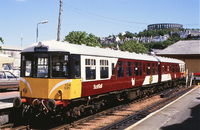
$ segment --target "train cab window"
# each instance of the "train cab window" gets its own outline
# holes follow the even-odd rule
[[[132,75],[132,62],[128,61],[126,63],[127,68],[126,66],[126,71],[127,77],[133,76]]]
[[[52,55],[52,77],[67,77],[69,74],[69,70],[67,69],[68,67],[68,55],[58,54],[54,55]]]
[[[22,60],[21,65],[22,63],[21,72],[21,76],[24,77],[25,76],[26,77],[30,77],[32,74],[32,62],[33,56],[31,55],[22,55]]]
[[[109,66],[108,68],[109,63],[108,65],[108,60],[100,60],[100,76],[103,80],[103,78],[108,78],[108,72],[109,68],[108,70]]]
[[[147,70],[146,68],[147,72],[147,75],[150,75],[150,63],[147,63],[147,68],[146,66]]]
[[[122,61],[118,61],[117,65],[118,77],[124,77],[124,62]]]
[[[87,59],[85,60],[86,72],[86,80],[96,79],[96,60],[94,59]]]

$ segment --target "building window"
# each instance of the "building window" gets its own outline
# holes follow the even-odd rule
[[[86,70],[86,80],[95,79],[96,79],[96,60],[94,59],[87,59],[85,60]]]
[[[118,77],[124,77],[124,62],[122,61],[118,61],[117,66],[118,66],[117,69],[118,73]]]
[[[100,60],[100,77],[103,78],[108,78],[108,69],[109,71],[108,66],[108,60]]]
[[[132,76],[132,62],[128,61],[127,63],[126,61],[126,67],[127,65],[126,69],[127,77],[128,77]]]

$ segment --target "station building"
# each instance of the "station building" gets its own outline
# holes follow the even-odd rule
[[[20,67],[21,51],[25,48],[21,47],[11,46],[4,45],[0,45],[2,47],[2,51],[0,51],[0,54],[5,54],[9,56],[10,57],[14,58],[15,59],[13,65],[14,67],[19,68]]]
[[[148,29],[149,31],[156,30],[170,29],[174,29],[178,30],[179,28],[183,28],[183,25],[182,24],[168,23],[161,23],[157,24],[152,24],[148,25]]]
[[[188,69],[190,73],[194,72],[195,73],[200,73],[200,40],[181,40],[177,42],[163,50],[158,52],[156,55],[168,57],[173,58],[179,59],[185,62],[186,64],[186,69]]]

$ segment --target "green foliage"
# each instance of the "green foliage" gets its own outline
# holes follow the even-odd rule
[[[119,35],[118,33],[118,35],[121,40],[125,39],[126,38],[132,38],[138,34],[134,34],[128,31],[126,31],[126,34],[122,36],[121,32]]]
[[[3,37],[0,37],[0,41],[3,45],[4,43],[4,42],[2,38]],[[2,47],[0,45],[0,51],[2,51]]]
[[[4,42],[2,38],[0,36],[0,42],[4,44]]]
[[[171,31],[176,31],[172,29],[158,30],[154,30],[150,31],[145,29],[144,31],[138,33],[137,36],[138,37],[149,37],[154,36],[152,37],[156,36],[160,36],[161,35],[162,36],[166,34],[170,34]]]
[[[98,46],[102,47],[101,46],[98,41],[98,37],[97,37],[94,35],[90,33],[91,34],[87,34],[84,30],[83,32],[79,31],[74,31],[70,32],[67,36],[66,35],[64,41],[68,41],[68,42],[73,44],[77,44],[81,45],[79,44],[84,44],[88,46]]]
[[[126,51],[138,53],[146,53],[147,52],[147,48],[142,44],[141,43],[137,43],[137,41],[135,40],[131,40],[129,41],[128,41],[121,45],[120,49],[123,51]]]

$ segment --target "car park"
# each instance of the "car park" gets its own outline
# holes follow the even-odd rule
[[[16,76],[12,73],[8,71],[0,71],[0,89],[4,89],[15,88],[19,88],[19,84],[20,78]]]

